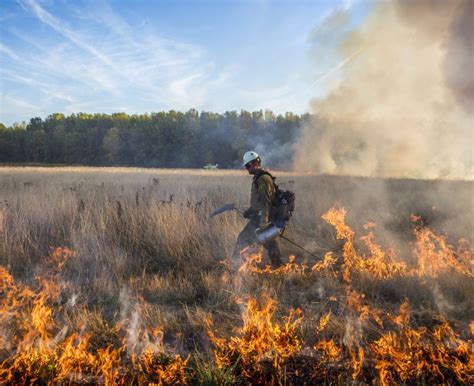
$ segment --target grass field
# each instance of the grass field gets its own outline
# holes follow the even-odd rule
[[[473,181],[455,181],[384,179],[275,172],[278,184],[297,193],[297,210],[285,234],[319,257],[309,256],[281,239],[286,265],[277,271],[266,268],[267,258],[254,248],[243,255],[245,263],[238,272],[232,270],[230,258],[236,237],[246,222],[235,213],[226,213],[209,220],[212,210],[226,203],[248,206],[251,179],[244,171],[65,167],[52,168],[0,167],[0,341],[0,383],[54,382],[123,384],[151,382],[212,384],[271,383],[275,384],[400,382],[424,384],[473,382],[474,285],[472,252],[474,211]]]

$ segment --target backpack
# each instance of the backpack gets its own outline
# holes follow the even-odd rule
[[[260,175],[257,179],[264,174],[269,175],[272,179],[275,189],[275,196],[273,201],[271,210],[270,214],[273,219],[280,223],[288,221],[293,214],[295,207],[295,193],[289,190],[282,190],[275,182],[276,177],[273,177],[270,173],[266,171],[262,171]]]

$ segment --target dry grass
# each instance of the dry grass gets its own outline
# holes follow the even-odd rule
[[[239,277],[240,283],[236,285],[236,275],[227,269],[236,236],[246,222],[233,213],[226,213],[209,221],[209,212],[223,204],[233,202],[243,207],[248,203],[250,178],[240,171],[168,170],[113,168],[16,168],[0,168],[0,265],[6,267],[18,283],[36,289],[37,277],[51,273],[47,258],[55,247],[69,247],[75,255],[67,261],[54,278],[64,285],[59,303],[64,311],[62,323],[72,330],[79,326],[92,333],[94,347],[117,346],[121,333],[113,327],[120,323],[129,333],[138,326],[162,326],[165,351],[183,355],[202,353],[190,362],[196,382],[234,383],[242,376],[232,369],[218,367],[206,356],[211,345],[208,332],[210,318],[217,336],[228,336],[241,321],[242,306],[237,300],[250,294],[256,297],[261,293],[278,300],[277,316],[287,315],[290,309],[302,308],[304,316],[299,329],[302,341],[311,346],[319,340],[316,325],[329,310],[335,315],[344,315],[344,305],[337,302],[347,298],[346,285],[338,279],[338,266],[331,268],[332,274],[316,276],[294,274],[282,275],[261,274]],[[413,264],[413,225],[409,215],[421,216],[423,223],[439,233],[447,232],[447,243],[455,245],[459,236],[473,242],[473,183],[464,181],[425,181],[305,175],[277,173],[277,183],[297,193],[297,211],[286,234],[322,257],[328,250],[339,256],[344,242],[337,240],[335,230],[320,217],[337,202],[347,209],[347,222],[360,237],[368,232],[362,226],[369,221],[377,223],[375,237],[385,250],[393,248],[398,260]],[[376,280],[362,273],[353,275],[352,286],[374,305],[395,315],[405,298],[411,303],[415,323],[433,319],[434,315],[440,315],[453,322],[459,332],[466,339],[474,307],[472,296],[474,285],[472,277],[461,277],[453,283],[453,274],[433,278],[396,277]],[[296,262],[311,266],[318,261],[281,240],[285,256],[296,255]],[[345,336],[348,327],[344,319],[334,319],[325,335]],[[364,374],[365,381],[370,381],[370,374]],[[138,311],[139,320],[131,321]],[[356,236],[355,244],[362,244]]]

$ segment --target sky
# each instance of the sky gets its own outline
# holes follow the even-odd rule
[[[7,125],[59,112],[67,115],[80,112],[141,114],[172,109],[182,111],[192,109],[219,112],[234,110],[271,110],[278,114],[290,111],[301,114],[308,111],[312,98],[322,98],[338,81],[338,70],[352,59],[342,57],[337,47],[344,33],[360,24],[371,10],[371,0],[255,1],[133,0],[126,1],[98,0],[0,0],[0,122]],[[342,11],[348,17],[343,30],[325,31],[329,20]]]

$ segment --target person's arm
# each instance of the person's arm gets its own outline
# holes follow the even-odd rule
[[[259,214],[260,208],[260,206],[258,202],[258,186],[254,185],[257,183],[253,182],[252,183],[251,192],[250,203],[250,207],[246,210],[245,211],[243,215],[245,219],[246,218],[249,219]]]
[[[263,228],[267,226],[269,222],[269,217],[272,204],[272,200],[274,195],[274,190],[273,181],[271,177],[266,174],[258,179],[258,196],[257,203],[258,201],[258,206],[261,212],[259,228]]]

